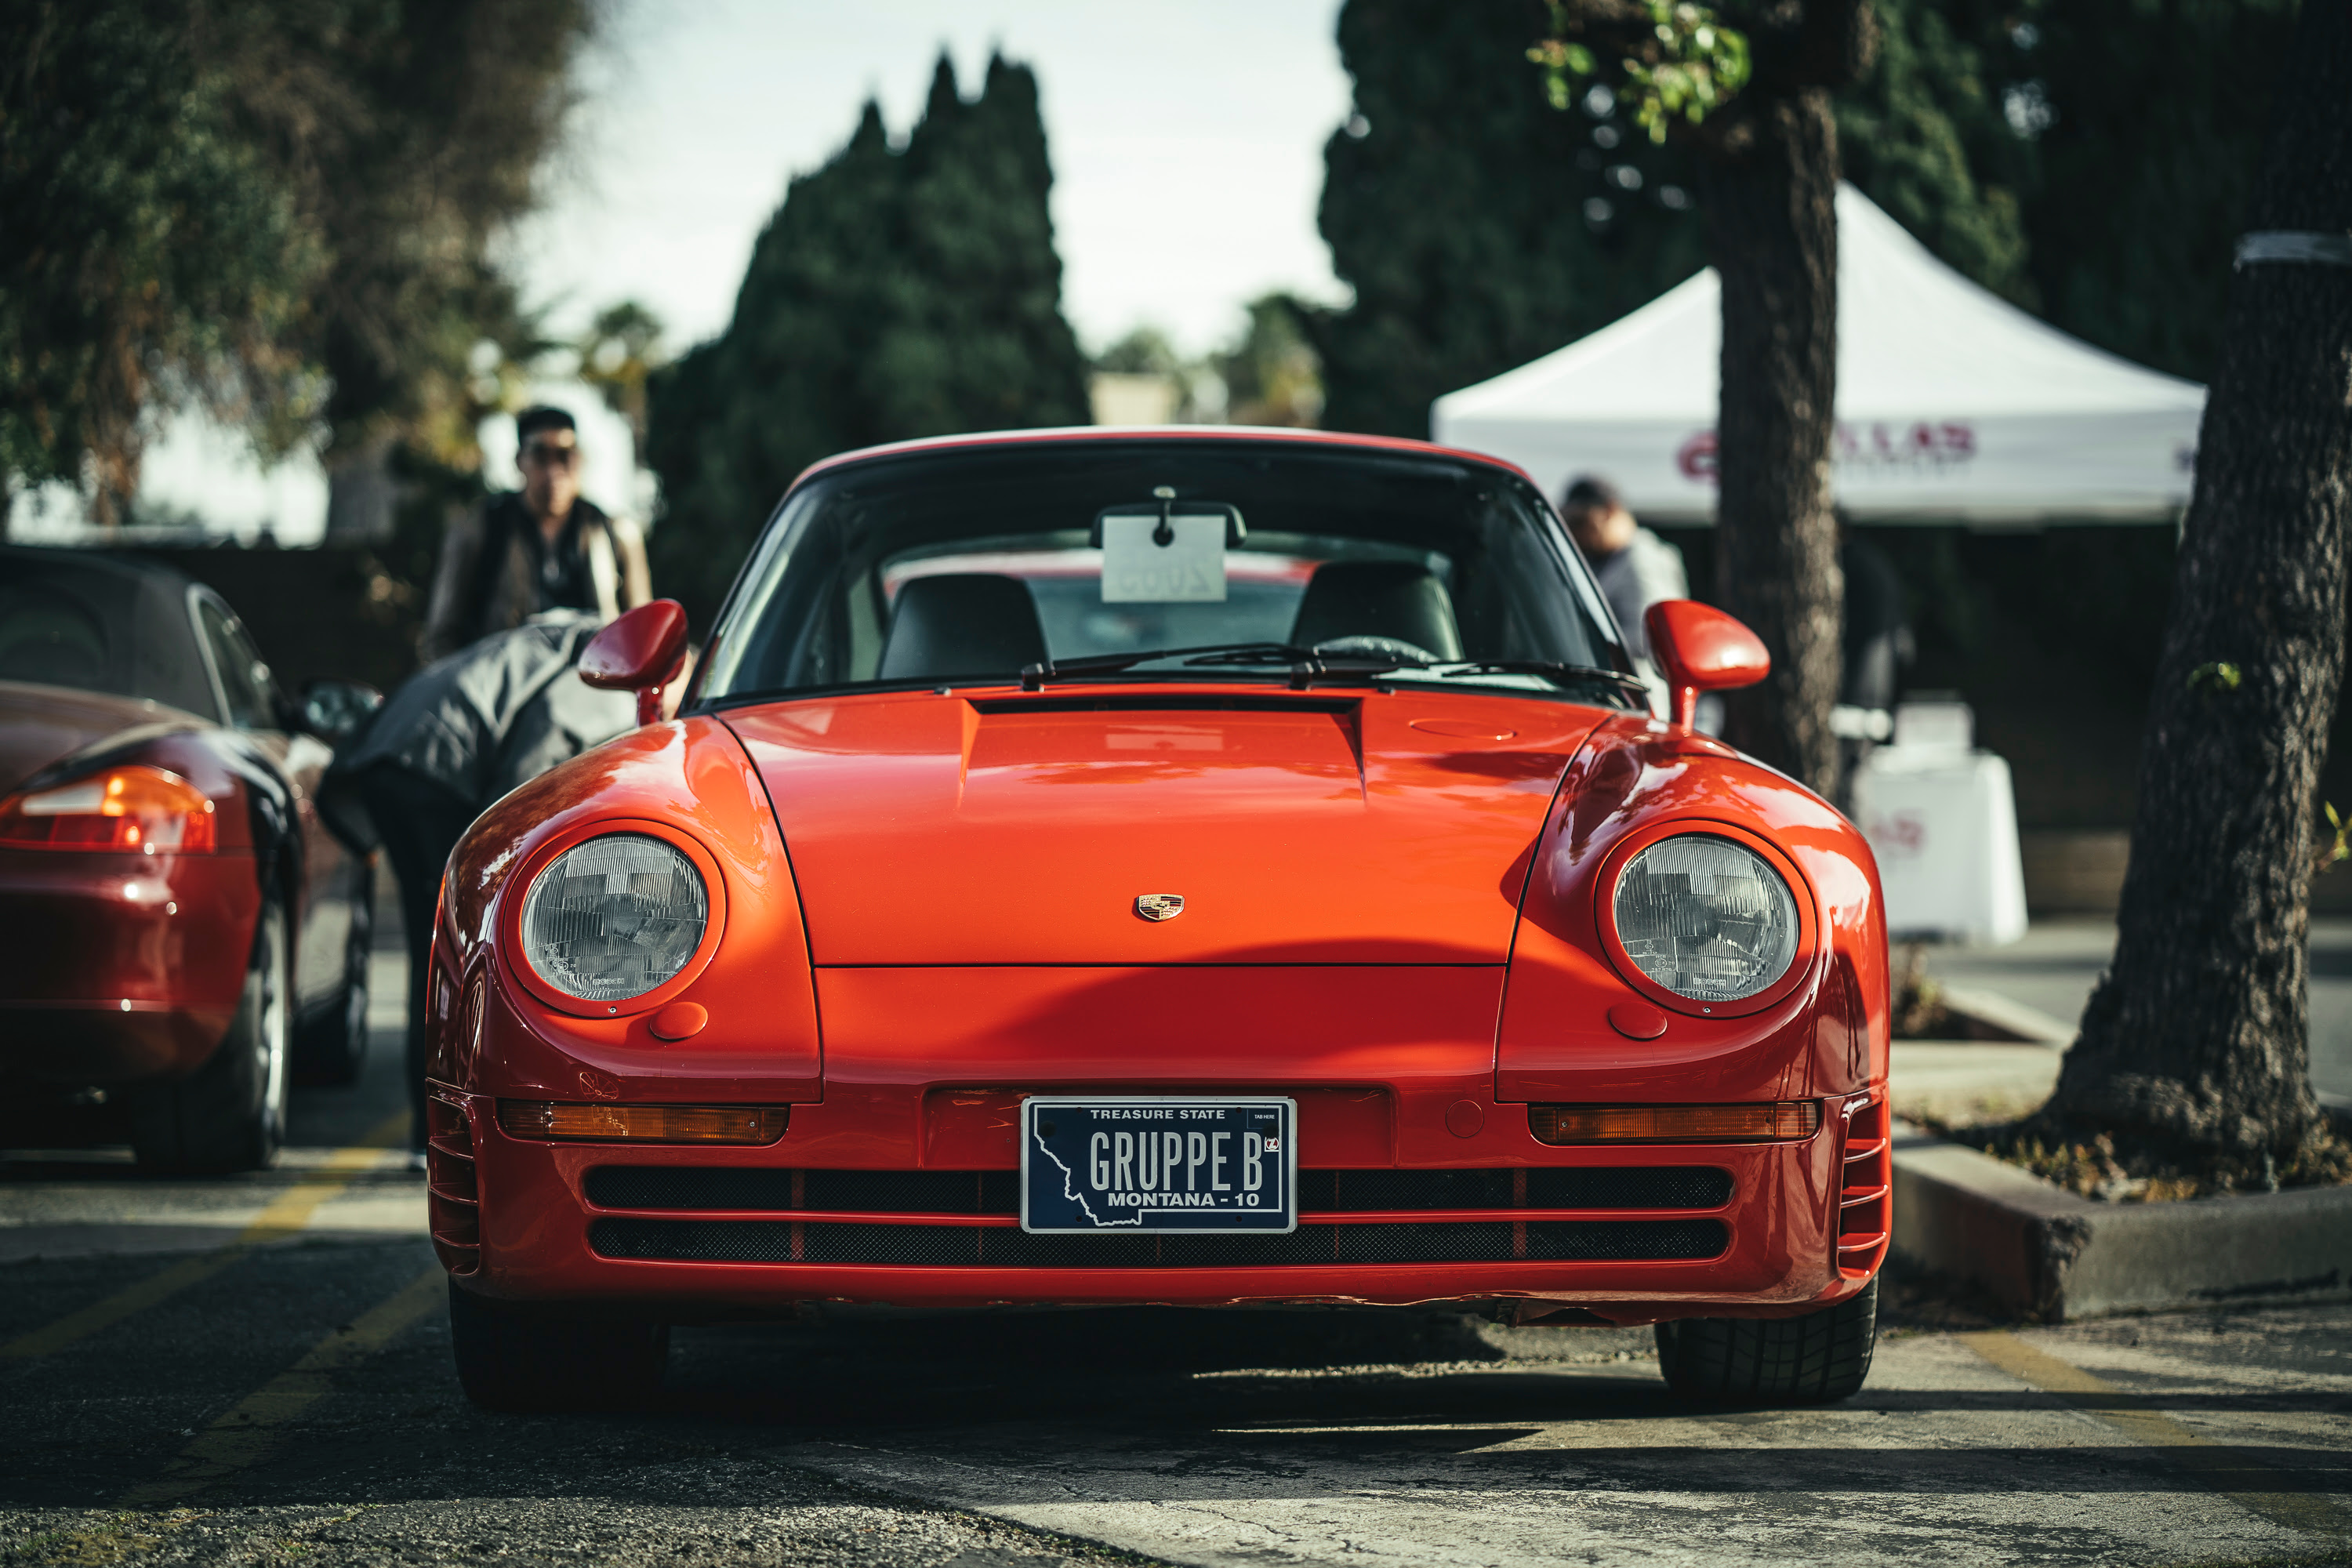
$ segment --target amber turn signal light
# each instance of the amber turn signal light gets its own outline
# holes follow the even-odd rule
[[[1548,1144],[1685,1142],[1733,1142],[1800,1140],[1811,1137],[1820,1129],[1821,1112],[1817,1100],[1708,1105],[1616,1106],[1531,1105],[1530,1119],[1534,1137]]]
[[[215,848],[215,804],[187,780],[166,770],[143,764],[124,764],[66,784],[0,801],[0,844],[11,847],[143,853],[210,853]]]
[[[628,1141],[700,1143],[769,1144],[780,1139],[787,1128],[788,1107],[626,1105],[499,1100],[497,1116],[501,1129],[510,1136],[537,1140]]]

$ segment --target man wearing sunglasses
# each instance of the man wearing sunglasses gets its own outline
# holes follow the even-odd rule
[[[580,494],[581,453],[574,416],[562,409],[542,405],[524,410],[517,418],[522,490],[491,497],[480,510],[449,528],[435,579],[419,649],[427,663],[550,611],[590,612],[608,620],[652,597],[642,532],[627,519],[610,517]]]

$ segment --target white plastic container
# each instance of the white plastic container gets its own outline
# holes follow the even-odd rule
[[[1891,936],[2001,946],[2025,934],[2027,913],[2011,770],[2003,758],[1972,747],[1972,712],[1958,702],[1916,702],[1897,708],[1894,744],[1874,749],[1862,761],[1851,784],[1854,817],[1878,858]]]

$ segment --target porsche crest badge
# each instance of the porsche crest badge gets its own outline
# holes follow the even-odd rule
[[[1171,920],[1182,912],[1184,906],[1184,896],[1174,894],[1143,894],[1134,900],[1134,911],[1144,920],[1156,922]]]

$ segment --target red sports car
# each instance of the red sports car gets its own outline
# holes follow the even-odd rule
[[[1692,729],[1696,693],[1759,679],[1765,652],[1738,622],[1690,601],[1654,606],[1647,622],[1677,710],[1654,720],[1606,605],[1544,498],[1511,467],[1412,442],[1202,429],[1042,432],[914,443],[829,459],[795,482],[740,574],[679,710],[541,776],[488,811],[453,858],[436,929],[432,1030],[431,1230],[448,1270],[457,1370],[475,1399],[513,1406],[625,1398],[654,1385],[671,1322],[842,1301],[913,1306],[1448,1302],[1516,1321],[1657,1323],[1664,1376],[1691,1395],[1802,1401],[1849,1394],[1867,1372],[1888,1222],[1886,944],[1875,866],[1857,830],[1808,790]],[[685,650],[683,615],[661,601],[606,627],[582,665],[592,682],[637,688],[651,720]]]
[[[0,1140],[21,1145],[127,1137],[143,1165],[172,1170],[232,1170],[268,1164],[282,1136],[289,1073],[348,1082],[363,1055],[373,868],[328,834],[311,801],[334,736],[363,715],[374,693],[341,682],[318,682],[297,705],[281,693],[236,616],[217,595],[167,568],[82,552],[0,548]]]

